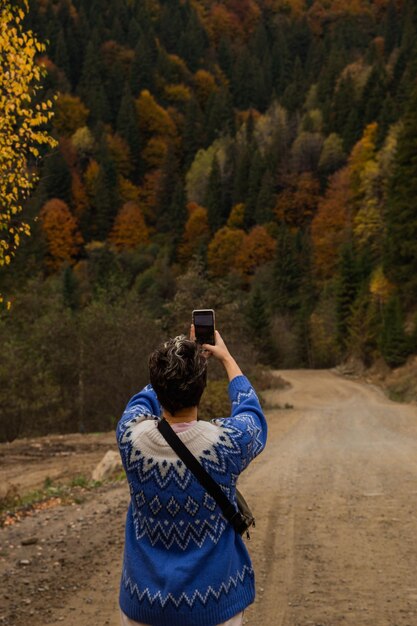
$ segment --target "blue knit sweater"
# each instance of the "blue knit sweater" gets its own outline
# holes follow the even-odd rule
[[[249,555],[242,539],[225,519],[219,507],[165,441],[156,426],[161,410],[155,393],[149,384],[130,400],[117,427],[117,439],[131,494],[126,523],[124,560],[120,590],[120,607],[131,619],[155,626],[214,626],[228,620],[253,602],[255,594],[253,569]],[[239,474],[265,446],[267,433],[266,421],[255,392],[246,377],[238,376],[229,383],[229,394],[232,404],[232,416],[211,421],[199,421],[178,436],[234,502],[235,487]]]

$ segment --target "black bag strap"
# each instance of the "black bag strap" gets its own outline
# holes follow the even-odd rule
[[[166,419],[163,418],[158,421],[158,428],[163,437],[201,484],[206,490],[215,500],[221,509],[225,517],[239,534],[242,534],[246,529],[245,521],[242,517],[239,511],[226,496],[218,484],[203,467],[181,440],[174,431]]]

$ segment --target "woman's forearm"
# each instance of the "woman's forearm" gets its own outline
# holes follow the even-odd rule
[[[229,381],[233,380],[237,376],[242,375],[242,371],[233,357],[229,353],[222,361],[228,377]]]

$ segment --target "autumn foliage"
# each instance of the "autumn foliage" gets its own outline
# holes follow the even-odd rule
[[[36,61],[37,54],[45,52],[45,46],[39,42],[33,33],[25,29],[23,22],[28,6],[27,2],[16,4],[2,1],[0,5],[0,139],[0,195],[1,199],[0,222],[0,267],[9,264],[20,242],[22,234],[29,234],[30,230],[27,223],[19,219],[23,201],[27,198],[36,180],[36,176],[28,166],[29,161],[40,158],[40,148],[54,146],[55,142],[44,128],[45,124],[52,118],[52,100],[43,100],[40,91],[44,74],[43,66]]]
[[[236,258],[245,239],[245,233],[242,229],[232,228],[225,226],[216,232],[209,245],[207,257],[209,271],[215,277],[223,277],[236,267]]]
[[[276,246],[275,240],[271,237],[263,226],[256,226],[244,237],[234,260],[234,265],[237,272],[247,279],[252,275],[258,267],[273,259]]]
[[[78,229],[78,225],[67,204],[59,199],[55,198],[48,201],[43,207],[40,213],[41,227],[46,241],[47,251],[47,266],[52,271],[56,271],[62,268],[66,264],[73,265],[80,250],[83,239]]]
[[[189,216],[185,226],[183,240],[179,247],[179,256],[182,261],[189,261],[194,254],[204,245],[208,242],[210,233],[207,215],[207,209],[198,205],[195,203],[188,203],[188,210]]]
[[[149,233],[141,209],[136,203],[131,201],[123,205],[117,216],[109,238],[111,242],[118,250],[133,249],[142,244],[148,243],[149,239]]]
[[[340,248],[343,242],[347,241],[351,236],[350,198],[351,196],[350,173],[347,167],[332,176],[326,194],[319,201],[317,212],[311,227],[315,271],[318,278],[328,278],[333,275],[338,261]]]

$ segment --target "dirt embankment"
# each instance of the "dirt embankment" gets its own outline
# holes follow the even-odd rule
[[[344,379],[328,371],[287,371],[279,373],[293,384],[291,389],[267,392],[269,406],[293,405],[294,409],[268,409],[269,439],[267,448],[240,479],[240,487],[256,512],[257,526],[248,545],[257,573],[257,600],[246,613],[245,622],[251,626],[417,626],[417,583],[415,573],[417,558],[417,518],[414,504],[417,492],[417,407],[392,403],[375,387]],[[18,626],[56,624],[68,626],[118,625],[117,595],[123,544],[123,531],[128,492],[123,483],[111,483],[85,493],[83,501],[38,512],[0,531],[0,581],[1,595],[0,624]],[[42,482],[46,475],[53,479],[87,474],[114,441],[112,433],[96,440],[97,449],[87,450],[93,436],[83,437],[70,455],[26,460],[23,448],[14,457],[0,447],[2,487],[28,472]]]

